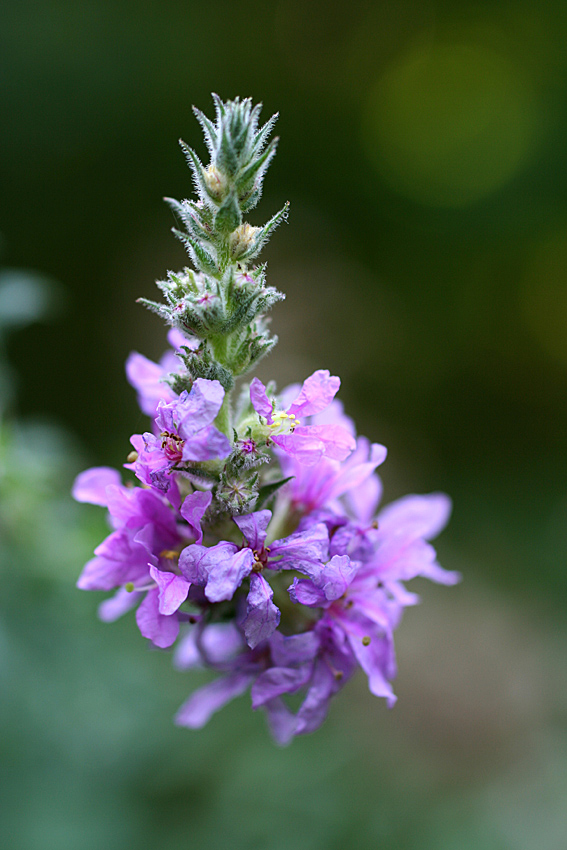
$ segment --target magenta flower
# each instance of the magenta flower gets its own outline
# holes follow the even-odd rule
[[[232,517],[244,537],[244,544],[240,546],[223,540],[211,548],[196,544],[187,546],[182,552],[179,559],[179,568],[183,576],[192,583],[203,587],[206,598],[213,603],[230,600],[246,577],[250,576],[250,587],[247,596],[247,609],[242,625],[249,647],[253,648],[272,634],[279,623],[280,612],[273,602],[273,590],[262,573],[264,569],[273,570],[295,570],[308,575],[318,576],[328,553],[328,536],[325,524],[315,525],[304,532],[299,532],[265,546],[268,525],[271,518],[271,511],[264,510],[240,517]]]
[[[190,392],[185,391],[168,403],[162,400],[158,403],[155,424],[158,436],[147,432],[142,435],[133,435],[131,442],[138,454],[137,459],[127,468],[132,468],[142,483],[168,493],[172,482],[170,473],[188,463],[228,457],[232,448],[227,437],[212,424],[222,405],[225,391],[217,380],[196,379]]]
[[[175,613],[188,596],[190,583],[175,572],[175,557],[187,540],[181,533],[177,516],[162,496],[151,490],[122,486],[117,471],[106,468],[95,468],[78,475],[72,493],[77,500],[105,506],[109,509],[111,523],[115,529],[95,550],[95,557],[87,563],[77,583],[81,590],[109,590],[118,588],[117,594],[100,605],[99,614],[104,621],[115,620],[142,600],[136,614],[136,619],[142,635],[161,648],[169,646],[177,639],[180,618]],[[197,491],[187,496],[181,508],[181,513],[196,540],[202,541],[201,520],[211,501],[211,494]]]
[[[318,370],[304,382],[297,397],[285,411],[278,411],[270,401],[264,385],[258,378],[254,378],[250,386],[250,397],[255,410],[266,422],[269,431],[268,442],[276,445],[303,465],[314,465],[323,457],[339,461],[344,460],[355,447],[356,443],[351,433],[342,425],[333,423],[305,425],[301,423],[301,419],[320,413],[329,407],[340,386],[340,378],[331,376],[327,370]]]

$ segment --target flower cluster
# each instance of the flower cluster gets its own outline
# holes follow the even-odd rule
[[[206,168],[183,142],[199,199],[171,203],[187,231],[175,231],[184,243],[197,270],[185,269],[159,284],[167,303],[145,303],[168,321],[170,349],[157,364],[134,352],[127,361],[127,375],[152,426],[143,434],[135,434],[125,466],[139,482],[123,484],[118,471],[104,467],[87,470],[74,482],[75,499],[107,507],[112,530],[83,570],[77,586],[86,590],[117,591],[100,605],[100,618],[110,622],[135,606],[139,632],[158,648],[175,647],[174,662],[181,670],[205,665],[220,675],[192,695],[177,713],[176,723],[193,728],[202,726],[216,710],[250,687],[253,708],[264,708],[274,737],[280,744],[317,728],[325,718],[331,698],[361,666],[373,694],[395,703],[391,682],[396,674],[393,634],[405,607],[418,601],[403,583],[419,574],[442,584],[454,584],[460,577],[439,567],[430,540],[446,525],[451,503],[445,495],[408,496],[380,510],[381,484],[376,469],[386,458],[386,448],[359,436],[336,397],[341,381],[324,369],[280,393],[255,378],[233,399],[234,385],[277,341],[269,335],[266,313],[283,295],[265,284],[265,266],[253,264],[260,249],[286,212],[287,206],[263,227],[251,227],[242,217],[260,198],[264,174],[275,152],[275,141],[266,145],[275,117],[258,129],[259,107],[247,100],[224,103],[215,96],[216,122],[197,112],[212,160]],[[286,696],[299,693],[299,707],[292,710]]]

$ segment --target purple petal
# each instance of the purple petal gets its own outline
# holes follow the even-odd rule
[[[72,494],[77,501],[90,503],[100,505],[106,507],[108,504],[108,499],[106,491],[107,486],[121,486],[121,476],[116,470],[108,467],[96,467],[84,471],[77,476],[73,485]]]
[[[136,605],[142,595],[140,592],[129,592],[121,587],[114,596],[102,602],[98,608],[98,616],[104,622],[113,622]]]
[[[300,580],[295,577],[293,583],[288,589],[290,597],[293,603],[305,605],[309,607],[327,607],[328,601],[322,589],[318,587],[310,580]]]
[[[204,649],[208,659],[215,663],[226,663],[245,647],[241,632],[233,622],[227,622],[207,625],[203,630],[200,642]],[[174,666],[182,670],[203,665],[203,659],[196,643],[197,627],[193,627],[178,644],[175,651],[173,660]]]
[[[129,581],[136,582],[147,577],[148,571],[148,553],[144,546],[138,544],[133,541],[131,532],[122,529],[112,533],[95,550],[96,557],[87,562],[77,582],[77,588],[85,590],[111,590],[119,587]]]
[[[271,441],[277,445],[292,457],[300,463],[306,466],[313,466],[320,460],[324,453],[325,447],[323,443],[313,435],[309,433],[311,429],[304,425],[306,433],[300,432],[300,425],[293,433],[280,435],[271,437]]]
[[[167,405],[160,403],[156,420],[158,427],[164,430],[177,432],[182,439],[187,440],[201,430],[211,424],[217,415],[222,405],[224,397],[224,390],[219,381],[197,378],[189,392],[185,391],[173,402]]]
[[[151,417],[155,415],[157,406],[160,401],[169,402],[176,398],[172,389],[163,381],[166,371],[162,366],[157,364],[136,352],[132,352],[129,356],[126,363],[126,373],[128,381],[137,391],[140,408],[145,414]]]
[[[231,558],[237,550],[237,545],[224,541],[211,547],[206,547],[199,544],[191,544],[183,549],[179,558],[179,568],[186,579],[194,584],[204,586],[208,579],[210,570],[217,562]]]
[[[353,653],[368,677],[370,691],[376,696],[386,698],[389,707],[393,706],[396,700],[389,681],[395,674],[395,661],[392,642],[389,636],[377,634],[375,629],[370,621],[356,621],[351,617],[343,615],[340,621],[344,628]],[[366,637],[370,637],[370,643],[362,642]]]
[[[141,633],[145,637],[149,639],[157,646],[161,648],[167,648],[175,642],[179,631],[179,624],[176,616],[163,616],[159,610],[159,594],[157,589],[148,592],[145,598],[137,609],[136,620]]]
[[[324,425],[298,426],[294,432],[293,437],[308,436],[313,440],[319,441],[324,445],[323,452],[324,456],[333,460],[344,461],[356,446],[356,440],[349,431],[340,425],[329,424]]]
[[[213,714],[234,698],[240,696],[254,679],[254,675],[239,672],[226,677],[219,678],[199,689],[181,706],[175,718],[175,724],[182,726],[186,726],[190,728],[200,728],[205,725]]]
[[[297,532],[287,537],[273,542],[270,547],[270,553],[268,565],[270,569],[293,569],[308,575],[317,581],[324,563],[328,558],[329,535],[325,523],[318,523],[305,531]]]
[[[254,378],[250,385],[250,397],[252,405],[257,413],[267,419],[268,423],[271,423],[273,408],[271,403],[267,395],[265,386],[258,378]]]
[[[330,700],[339,688],[339,683],[324,660],[320,660],[315,664],[311,685],[303,702],[297,714],[297,734],[305,734],[316,730],[324,721],[328,712]]]
[[[313,659],[317,653],[320,645],[320,641],[318,636],[314,631],[310,631],[294,635],[286,636],[282,635],[278,630],[272,636],[270,640],[271,655],[275,665],[279,667],[287,667],[302,664]]]
[[[287,746],[296,733],[297,725],[297,721],[295,716],[279,697],[269,702],[264,705],[266,712],[270,730],[276,742],[281,746]]]
[[[335,555],[323,569],[319,582],[327,600],[332,601],[338,599],[345,593],[357,571],[359,566],[356,562],[351,561],[347,555]]]
[[[273,590],[266,580],[258,573],[252,573],[250,580],[250,589],[247,599],[247,612],[242,624],[248,645],[253,649],[262,641],[270,637],[278,626],[280,619],[280,612],[273,602]]]
[[[261,510],[247,515],[234,517],[232,518],[242,533],[251,549],[258,551],[262,551],[266,538],[267,528],[273,513],[269,510]]]
[[[190,583],[182,577],[170,572],[162,571],[156,567],[152,566],[149,573],[158,586],[158,609],[160,614],[165,615],[170,615],[176,612],[180,606],[186,599],[189,591]]]
[[[318,370],[305,381],[298,396],[289,408],[288,413],[293,414],[299,417],[310,416],[320,412],[327,408],[340,388],[340,379],[335,376],[330,376],[329,370]]]
[[[205,594],[211,603],[231,599],[244,577],[249,574],[254,563],[254,557],[251,549],[245,549],[238,551],[234,544],[224,541],[214,546],[209,548],[194,544],[187,546],[181,553],[179,560],[179,568],[188,581],[205,587]]]
[[[181,350],[183,347],[187,347],[193,350],[197,348],[199,344],[199,340],[193,337],[186,337],[178,328],[171,328],[167,334],[167,340],[169,345],[176,350]]]
[[[244,549],[225,559],[216,561],[209,571],[209,575],[205,590],[205,596],[212,602],[218,602],[232,599],[234,593],[246,576],[250,574],[254,563],[254,557],[251,549]]]
[[[267,702],[286,693],[294,693],[307,683],[311,674],[311,664],[306,664],[298,668],[281,668],[276,667],[268,669],[257,678],[251,690],[252,708],[256,709],[263,705]]]
[[[441,492],[425,495],[409,495],[398,500],[383,508],[378,517],[379,528],[386,534],[397,532],[401,529],[417,538],[432,539],[444,528],[450,515],[452,505],[449,497]]]
[[[181,507],[180,512],[182,516],[187,522],[194,535],[197,544],[202,543],[203,535],[201,524],[202,519],[212,500],[212,496],[211,492],[195,491],[186,497]]]
[[[357,442],[357,448],[344,464],[336,478],[330,494],[330,498],[336,498],[346,493],[355,506],[357,517],[363,510],[369,521],[373,518],[381,493],[381,487],[380,480],[372,474],[377,466],[383,463],[387,455],[387,449],[379,444],[372,444],[368,453],[368,441],[364,438],[359,438]]]
[[[183,449],[183,461],[204,461],[213,459],[226,457],[230,454],[232,447],[230,442],[226,436],[214,426],[208,426],[200,431],[196,434],[187,438],[184,442]]]

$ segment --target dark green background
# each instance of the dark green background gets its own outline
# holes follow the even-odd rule
[[[567,146],[567,9],[562,2],[276,2],[50,2],[20,0],[3,10],[0,32],[0,155],[2,266],[38,270],[59,282],[59,315],[10,336],[7,353],[19,379],[9,450],[3,559],[6,699],[4,823],[13,848],[232,846],[246,848],[340,848],[348,846],[456,850],[465,848],[562,850],[566,832],[567,749],[564,608],[567,597]],[[106,627],[95,619],[96,596],[74,591],[75,576],[104,531],[101,516],[68,501],[70,482],[83,465],[123,463],[130,433],[145,428],[122,366],[131,348],[157,358],[165,346],[159,320],[135,304],[136,296],[154,297],[153,280],[186,263],[183,249],[168,231],[174,222],[161,196],[187,197],[192,184],[177,142],[179,135],[205,155],[191,103],[212,114],[211,90],[226,99],[239,94],[263,101],[265,118],[278,109],[281,144],[252,224],[259,223],[290,199],[291,217],[266,250],[270,281],[288,294],[272,317],[281,344],[260,372],[284,385],[322,367],[342,376],[341,396],[362,432],[390,447],[383,473],[387,500],[405,492],[448,491],[456,503],[453,520],[438,544],[442,563],[466,576],[458,590],[423,587],[424,606],[408,612],[399,636],[399,704],[391,714],[368,695],[362,678],[340,696],[323,731],[280,752],[243,699],[199,733],[171,729],[170,716],[199,677],[180,676],[159,653],[148,653],[131,619]],[[73,438],[24,429],[22,422],[39,417],[59,423]]]

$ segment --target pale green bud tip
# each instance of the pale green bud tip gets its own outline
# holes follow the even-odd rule
[[[371,641],[371,640],[370,636],[364,636],[362,639],[362,643],[365,647],[366,646],[370,645]]]
[[[127,462],[129,463],[133,463],[137,461],[138,457],[138,452],[134,451],[131,451],[127,456]]]
[[[127,582],[124,587],[127,592],[130,593],[134,591],[134,584],[131,582]]]
[[[219,200],[225,195],[227,188],[227,182],[225,177],[214,164],[211,163],[203,172],[203,178],[211,197]]]
[[[261,228],[254,227],[247,223],[243,223],[230,235],[230,242],[231,254],[235,259],[245,253],[252,245],[257,234]]]

